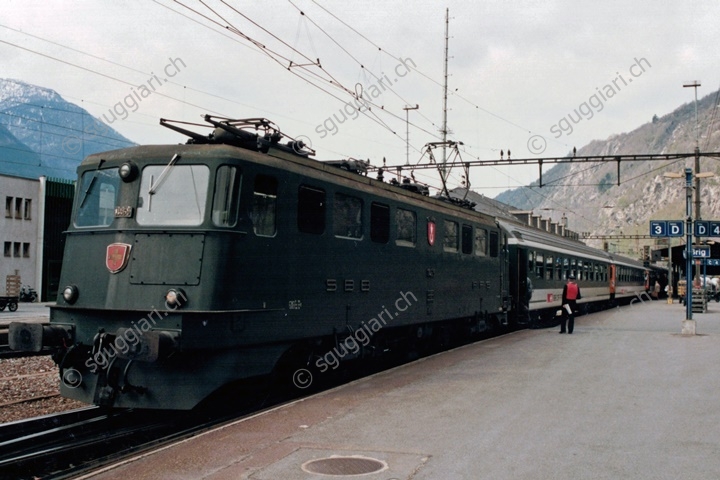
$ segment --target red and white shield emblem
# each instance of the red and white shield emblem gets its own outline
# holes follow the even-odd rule
[[[128,263],[130,252],[132,245],[121,243],[114,243],[107,246],[106,257],[106,266],[111,273],[117,273],[124,269]]]
[[[434,221],[428,221],[427,226],[427,236],[429,245],[432,246],[434,245],[436,236],[436,226]]]

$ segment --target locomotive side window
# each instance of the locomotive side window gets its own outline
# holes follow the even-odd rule
[[[225,227],[231,227],[235,225],[237,221],[240,190],[242,175],[237,167],[228,165],[223,165],[218,168],[216,175],[215,193],[213,203],[212,220],[215,225]]]
[[[458,252],[458,224],[455,222],[444,220],[444,227],[445,233],[443,247],[445,251],[452,252]]]
[[[390,231],[390,209],[388,205],[373,202],[371,203],[370,216],[370,237],[373,242],[382,243],[386,243],[389,241]]]
[[[472,227],[468,225],[462,224],[462,233],[461,237],[462,251],[463,254],[468,254],[472,253],[472,244],[473,240],[472,231]]]
[[[492,231],[490,233],[490,243],[489,248],[491,257],[498,257],[499,253],[499,237],[498,232]]]
[[[143,168],[137,212],[137,222],[141,225],[178,225],[189,226],[200,225],[204,219],[209,180],[209,168],[204,165],[178,165],[174,163],[166,165],[150,165]]]
[[[362,199],[340,193],[336,193],[334,198],[333,219],[333,232],[336,237],[355,239],[361,239],[363,236],[363,225],[362,210],[363,204]]]
[[[109,226],[114,218],[114,210],[117,203],[120,180],[117,167],[114,169],[96,170],[85,172],[82,176],[80,183],[78,200],[79,204],[75,221],[76,227],[102,227]]]
[[[326,207],[325,194],[325,190],[300,185],[298,197],[298,228],[301,232],[321,235],[325,230],[325,211]]]
[[[415,212],[399,208],[396,211],[396,217],[397,235],[396,244],[399,246],[414,246],[416,242],[416,216]]]
[[[487,233],[486,229],[476,228],[475,233],[475,255],[480,256],[487,256]]]
[[[255,234],[261,236],[274,236],[276,232],[276,212],[278,181],[274,177],[263,175],[257,175],[255,179],[252,204],[250,216],[253,224],[253,229]]]

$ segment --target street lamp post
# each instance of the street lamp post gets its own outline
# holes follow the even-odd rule
[[[693,224],[692,219],[692,176],[693,172],[691,168],[685,168],[686,186],[686,271],[686,299],[685,303],[686,309],[686,319],[682,324],[682,335],[695,335],[696,329],[695,321],[692,318],[692,290],[691,277],[693,256],[692,253],[692,228]]]
[[[682,335],[695,335],[696,330],[696,326],[695,322],[692,318],[692,268],[693,256],[692,245],[693,223],[692,212],[693,168],[685,167],[686,193],[686,238],[685,255],[686,263],[685,267],[686,287],[685,298],[686,314],[686,318],[682,323]],[[682,178],[682,174],[667,172],[663,175],[668,178]],[[704,177],[709,174],[698,174]]]

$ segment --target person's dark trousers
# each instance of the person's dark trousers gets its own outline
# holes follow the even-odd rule
[[[574,329],[574,313],[576,309],[576,305],[577,305],[575,301],[569,301],[568,303],[571,309],[572,313],[568,314],[567,315],[567,322],[568,326],[567,330],[569,334],[572,334]]]

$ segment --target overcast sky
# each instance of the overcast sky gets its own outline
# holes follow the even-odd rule
[[[561,156],[594,140],[631,130],[694,99],[693,88],[683,88],[683,83],[700,79],[699,98],[720,88],[720,3],[715,0],[675,2],[629,1],[392,1],[275,0],[230,2],[206,1],[206,5],[192,1],[4,0],[0,5],[0,77],[17,79],[53,89],[67,100],[80,105],[130,139],[141,144],[182,143],[185,138],[158,125],[159,117],[198,122],[204,113],[240,118],[268,117],[287,134],[311,142],[320,159],[355,157],[396,166],[406,162],[406,106],[420,106],[410,111],[410,164],[419,161],[425,144],[441,139],[445,10],[450,10],[448,126],[450,139],[464,142],[462,160],[499,158],[501,150],[511,150],[513,158]],[[537,166],[473,169],[471,187],[490,196],[537,179]],[[437,185],[424,171],[416,177]]]

